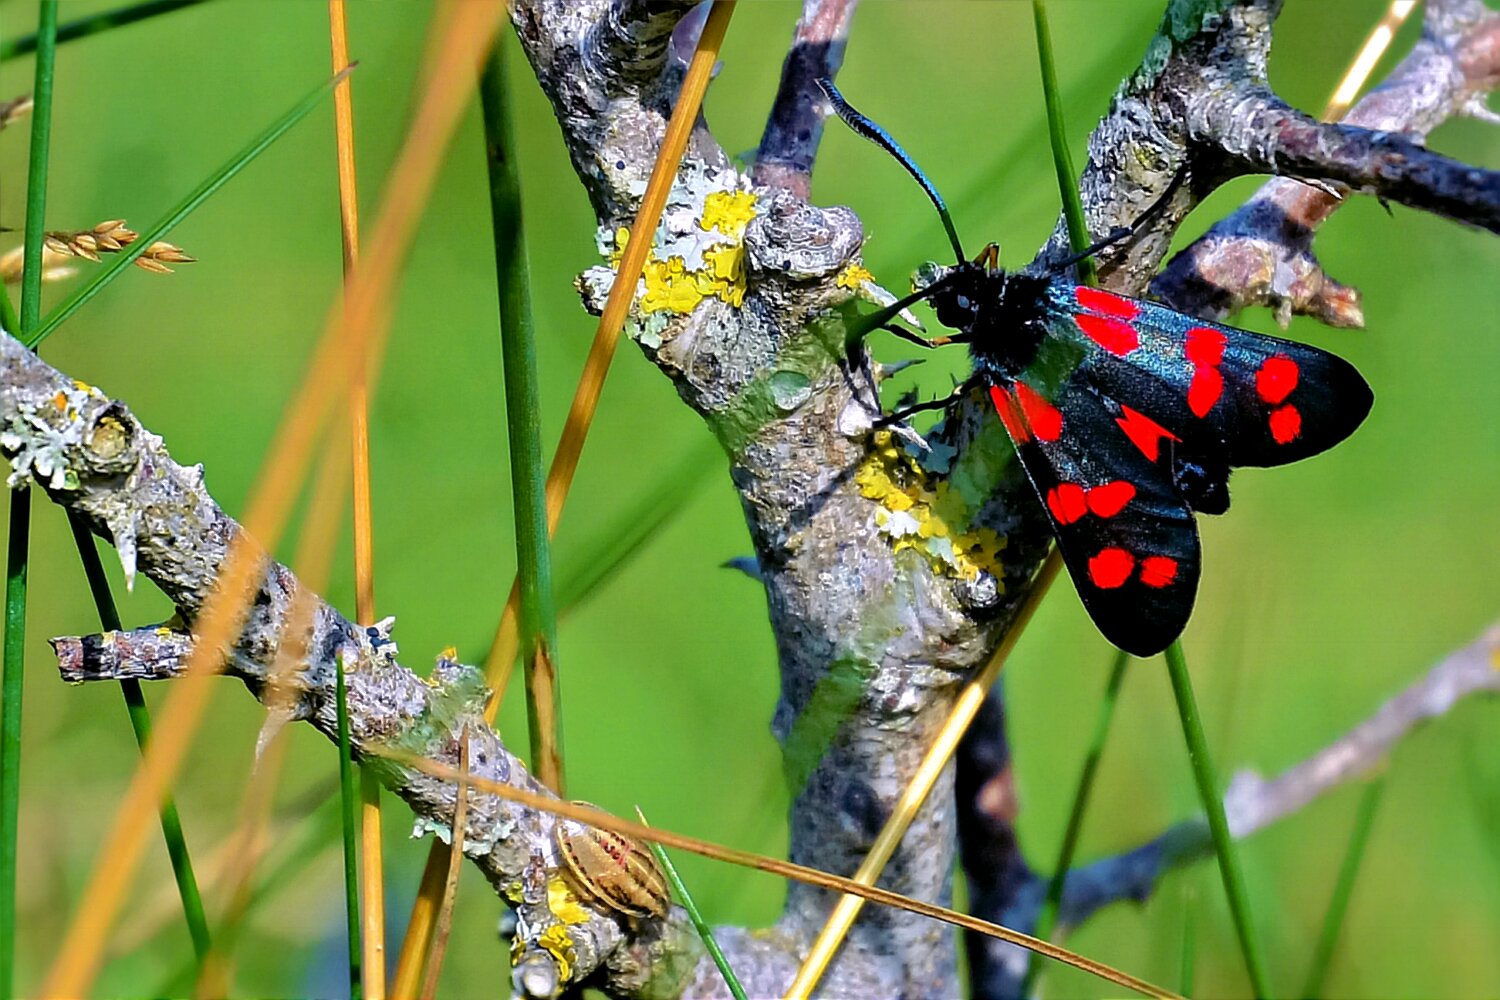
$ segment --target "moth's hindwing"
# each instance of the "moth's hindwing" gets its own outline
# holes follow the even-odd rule
[[[1023,379],[1000,382],[990,387],[991,398],[1054,528],[1059,548],[1086,609],[1107,640],[1138,657],[1157,654],[1182,632],[1192,610],[1200,571],[1199,541],[1192,511],[1174,486],[1168,461],[1150,459],[1131,437],[1131,426],[1121,407],[1075,374],[1051,394]]]

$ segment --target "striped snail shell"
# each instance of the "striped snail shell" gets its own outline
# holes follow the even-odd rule
[[[556,848],[566,871],[583,896],[608,908],[635,917],[665,917],[669,909],[670,895],[666,880],[649,851],[637,841],[621,834],[596,828],[572,819],[557,817],[553,831]],[[573,803],[597,809],[585,801]]]

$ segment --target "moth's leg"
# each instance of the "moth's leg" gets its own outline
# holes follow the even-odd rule
[[[895,323],[887,323],[882,328],[902,339],[927,349],[931,349],[956,343],[965,343],[967,338],[960,336],[941,336],[930,338],[926,338],[915,332]]]
[[[874,426],[878,428],[901,422],[917,412],[945,409],[965,396],[981,383],[977,377],[972,377],[960,384],[949,395],[922,402],[914,403],[897,409],[883,416],[875,422]]]
[[[1174,175],[1172,180],[1161,196],[1129,225],[1117,227],[1100,240],[1083,250],[1050,267],[1049,272],[1055,274],[1065,272],[1081,261],[1094,256],[1102,250],[1131,238],[1149,221],[1164,210],[1188,176],[1189,166],[1185,163]]]

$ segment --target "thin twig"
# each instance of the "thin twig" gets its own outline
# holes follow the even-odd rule
[[[842,64],[847,38],[858,0],[804,0],[803,11],[796,25],[793,42],[784,61],[780,83],[756,156],[752,176],[758,184],[782,189],[802,199],[809,198],[811,174],[824,128],[823,96],[816,82],[834,78]]]
[[[847,894],[990,935],[1039,953],[1150,997],[1174,998],[1176,994],[1049,942],[947,908],[907,897],[878,887],[767,856],[743,851],[626,820],[583,803],[569,802],[541,793],[471,775],[469,781],[476,790],[563,818],[571,819],[648,842],[655,843]],[[460,777],[459,769],[401,751],[375,751],[381,755],[443,781],[456,783]]]

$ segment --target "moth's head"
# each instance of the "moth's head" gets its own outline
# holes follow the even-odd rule
[[[969,331],[974,328],[987,301],[996,297],[997,284],[1003,284],[1004,272],[991,270],[979,261],[966,261],[956,265],[924,264],[917,272],[913,279],[914,290],[934,289],[928,300],[935,312],[940,323],[956,330]]]

